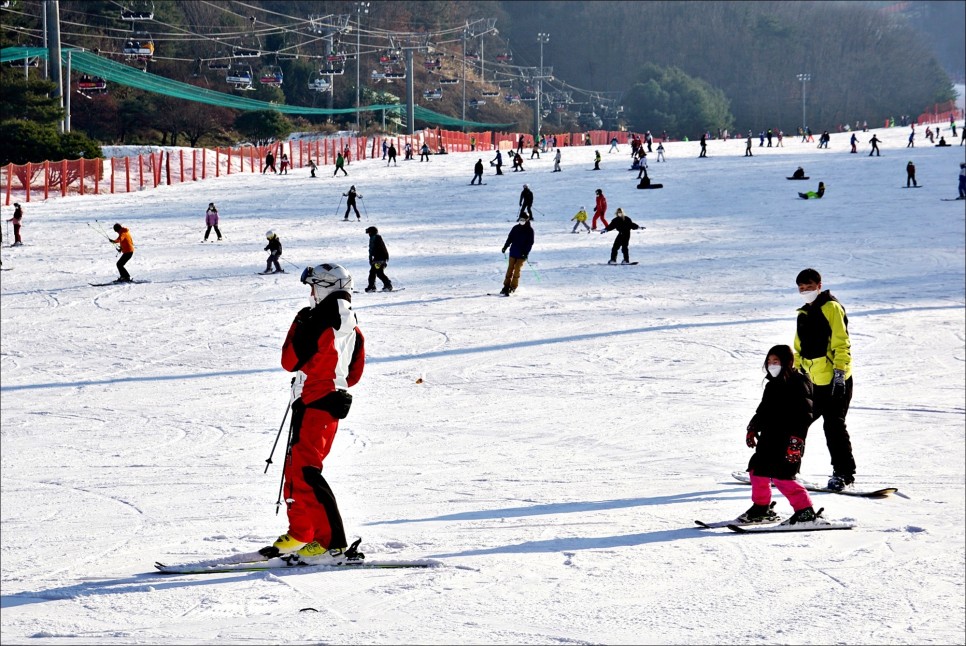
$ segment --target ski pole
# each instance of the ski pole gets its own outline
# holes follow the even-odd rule
[[[369,219],[367,208],[364,201],[363,202],[364,211],[366,218],[367,222]],[[359,196],[359,200],[363,200],[362,196]]]
[[[102,230],[100,230],[92,225],[88,221],[87,225],[105,237],[108,241],[112,242],[111,238]]]
[[[344,195],[340,196],[339,205],[338,203],[337,209],[334,215],[338,215],[341,208],[342,197],[346,196],[343,194]]]
[[[280,485],[276,505],[276,515],[278,515],[282,499],[284,483],[284,467],[283,467],[280,481]],[[290,425],[287,441],[287,445],[285,459],[285,464],[287,465],[291,458],[291,445],[292,429]]]
[[[291,262],[286,259],[282,258],[282,260],[296,269],[302,269],[299,265],[295,265],[297,264]]]
[[[274,443],[269,457],[266,460],[267,464],[264,472],[262,473],[267,473],[269,467],[273,462],[272,457],[277,446],[278,441],[283,427],[288,416],[291,405],[291,397],[286,406],[285,414],[281,423]]]
[[[533,272],[538,282],[542,280],[541,279],[540,275],[534,267],[530,262],[528,258],[526,261],[528,266]]]

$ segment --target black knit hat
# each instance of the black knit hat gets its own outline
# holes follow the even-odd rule
[[[371,226],[367,228],[366,227],[365,232],[370,235],[378,234],[378,230],[375,226]]]

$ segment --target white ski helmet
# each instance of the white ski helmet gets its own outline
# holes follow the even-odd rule
[[[346,269],[335,263],[323,263],[313,267],[308,267],[303,271],[300,279],[303,284],[309,285],[312,289],[310,300],[312,306],[317,304],[333,293],[341,291],[351,293],[353,286],[352,278]]]
[[[269,230],[265,233],[265,237],[270,240],[276,237],[276,235],[274,231],[273,230]]]

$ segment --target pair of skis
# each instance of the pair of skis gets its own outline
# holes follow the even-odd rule
[[[243,553],[220,558],[177,564],[156,563],[155,568],[162,574],[195,575],[240,572],[258,572],[278,570],[321,571],[363,569],[405,569],[442,567],[442,562],[430,559],[410,560],[368,560],[357,549],[362,539],[357,539],[345,552],[346,560],[339,564],[317,563],[300,559],[296,554],[268,558],[258,552]]]

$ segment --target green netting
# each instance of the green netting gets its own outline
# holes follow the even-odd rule
[[[306,115],[332,115],[355,114],[356,108],[326,109],[271,103],[202,88],[142,71],[83,50],[63,49],[61,53],[62,61],[66,62],[68,52],[70,53],[72,70],[102,78],[106,81],[176,98],[245,111],[272,110],[285,114]],[[413,107],[415,118],[430,124],[439,125],[493,129],[505,128],[515,125],[511,123],[496,124],[462,120],[432,111],[417,105]],[[47,59],[48,51],[43,48],[12,47],[0,50],[0,64],[36,57]],[[360,107],[359,112],[390,111],[402,111],[406,106],[398,104],[379,104]]]

